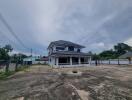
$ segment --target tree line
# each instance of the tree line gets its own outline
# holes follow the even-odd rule
[[[113,59],[117,59],[122,55],[129,51],[132,51],[132,47],[124,43],[119,43],[115,45],[114,44],[113,49],[107,50],[105,50],[98,54],[93,54],[93,60],[96,60],[103,59],[101,60],[106,59],[104,60]]]
[[[6,45],[2,47],[0,47],[0,65],[6,65],[6,72],[10,71],[9,70],[9,64],[11,63],[15,63],[16,64],[15,68],[16,66],[15,70],[17,70],[17,68],[18,64],[22,64],[23,59],[27,57],[27,55],[21,53],[17,54],[10,55],[9,53],[13,51],[13,49],[11,45]]]
[[[13,49],[11,45],[5,45],[4,47],[0,47],[0,60],[10,60],[14,62],[19,61],[20,61],[25,58],[28,56],[26,55],[21,53],[10,55],[8,54],[13,51]]]

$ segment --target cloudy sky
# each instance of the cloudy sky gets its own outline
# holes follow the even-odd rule
[[[110,49],[113,45],[117,43],[122,42],[126,43],[132,46],[132,0],[0,0],[0,12],[12,28],[15,33],[23,43],[27,47],[33,49],[34,53],[39,54],[47,54],[47,47],[50,42],[56,40],[67,40],[84,45],[87,48],[83,51],[87,51],[100,52],[103,50]],[[13,47],[15,52],[23,52],[27,53],[31,51],[23,47],[11,34],[4,25],[0,19],[0,45],[11,44]]]

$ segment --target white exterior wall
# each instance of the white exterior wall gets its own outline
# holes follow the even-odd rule
[[[91,62],[91,61],[92,60],[88,59],[89,64],[81,64],[80,60],[79,61],[80,64],[76,65],[72,65],[72,61],[70,65],[57,65],[56,61],[57,63],[57,59],[54,57],[49,57],[49,65],[55,67],[68,67],[81,66],[89,66]],[[48,49],[52,49],[50,50],[49,50],[50,55],[52,52],[56,52],[56,47],[59,47],[59,46],[55,46],[55,45],[51,48]],[[74,48],[74,50],[76,53],[78,49],[80,49],[80,53],[82,50],[81,48]],[[67,48],[66,46],[64,51],[68,51],[68,45]],[[60,48],[61,47],[63,46],[60,46]],[[52,50],[53,50],[54,51],[50,51]],[[61,51],[61,50],[60,49],[60,51]]]
[[[49,60],[49,65],[51,66],[55,65],[55,57],[50,57]],[[50,60],[51,60],[51,61],[50,62]]]
[[[56,52],[56,46],[53,46],[53,52]]]
[[[66,46],[65,51],[68,51],[68,47],[67,48]]]

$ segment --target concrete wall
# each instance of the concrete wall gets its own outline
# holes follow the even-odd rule
[[[9,71],[15,71],[15,68],[16,64],[14,63],[10,63],[9,66]],[[0,72],[5,72],[6,65],[2,65],[1,67],[0,65]],[[18,64],[18,68],[22,65]]]
[[[118,59],[111,59],[109,60],[103,60],[99,62],[102,64],[114,64],[112,65],[117,64],[118,64]],[[129,60],[127,59],[119,59],[119,64],[129,64]],[[95,61],[92,61],[92,64],[95,64]]]
[[[33,61],[32,64],[48,64],[48,61]]]

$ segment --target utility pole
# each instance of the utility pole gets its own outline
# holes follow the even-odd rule
[[[31,50],[31,58],[32,56],[32,48]]]
[[[32,63],[32,52],[33,52],[31,47],[31,65]]]
[[[118,65],[120,65],[120,59],[118,57]]]

